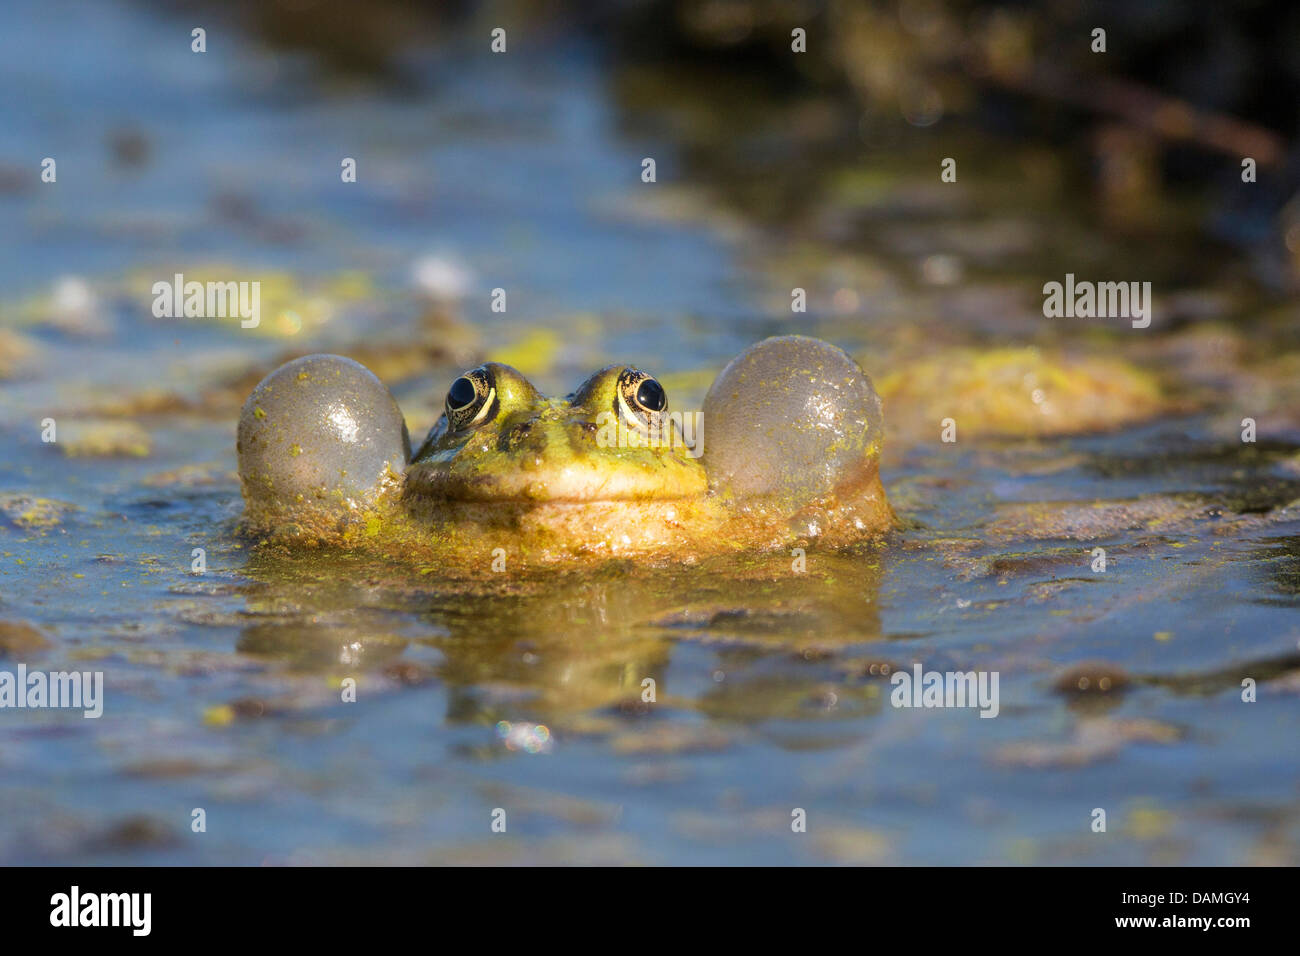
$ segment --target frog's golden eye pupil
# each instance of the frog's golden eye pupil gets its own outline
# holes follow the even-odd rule
[[[462,376],[453,383],[447,395],[447,407],[453,411],[465,408],[472,404],[477,399],[477,390],[474,384],[468,377]]]
[[[665,391],[659,382],[652,378],[647,378],[640,385],[636,393],[636,401],[642,407],[653,412],[660,412],[666,407],[667,401]]]

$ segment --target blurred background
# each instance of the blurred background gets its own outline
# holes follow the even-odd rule
[[[0,27],[0,664],[105,669],[109,698],[101,721],[54,713],[0,714],[0,862],[1296,863],[1300,856],[1294,728],[1300,713],[1300,538],[1286,508],[1300,497],[1300,203],[1300,7],[1286,3],[627,0],[611,3],[11,0]],[[458,371],[489,358],[515,365],[546,391],[563,392],[606,363],[627,360],[658,375],[676,409],[696,408],[717,370],[757,338],[794,331],[828,338],[858,358],[886,399],[885,484],[909,531],[887,549],[825,558],[794,580],[783,557],[691,572],[617,567],[494,588],[358,557],[267,554],[240,537],[233,426],[248,390],[281,361],[318,350],[352,355],[394,388],[414,438],[431,426]],[[888,708],[889,669],[911,665],[1002,670],[1000,719]],[[1044,319],[1042,285],[1070,274],[1098,281],[1151,281],[1154,323]],[[152,283],[185,278],[261,282],[262,321],[154,318]],[[486,831],[493,806],[519,812],[508,841]],[[1086,551],[1101,543],[1116,562],[1104,580],[1088,573]],[[338,681],[360,672],[364,704],[340,706]],[[940,446],[936,424],[960,408],[959,444]],[[1079,676],[1109,675],[1115,694],[1079,694]],[[1268,689],[1254,708],[1238,700],[1243,674]],[[1095,806],[1110,810],[1114,840],[1089,832]],[[789,833],[790,806],[810,810],[808,840]],[[644,674],[657,675],[662,704],[639,703]],[[208,809],[209,832],[190,831],[196,806]],[[1258,442],[1240,442],[1245,416],[1257,420]],[[807,290],[807,312],[791,312],[791,289]],[[340,180],[342,159],[356,159],[356,183]],[[956,159],[956,182],[940,181],[942,159]]]

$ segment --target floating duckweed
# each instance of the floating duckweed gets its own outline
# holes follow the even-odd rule
[[[916,439],[937,432],[941,420],[952,417],[957,423],[958,437],[976,435],[1041,436],[1104,431],[1150,418],[1165,409],[1163,395],[1155,377],[1123,360],[1112,358],[1047,355],[1035,347],[991,350],[951,349],[936,356],[905,364],[878,381],[878,388],[889,409],[891,422]]]
[[[512,366],[527,374],[543,374],[551,369],[562,344],[560,337],[554,332],[548,329],[541,329],[529,333],[520,341],[495,351],[494,358],[502,364]]]
[[[211,707],[205,710],[203,716],[203,723],[210,726],[227,726],[234,722],[236,715],[234,709],[228,705],[223,704]]]
[[[152,449],[149,435],[143,428],[133,422],[121,421],[93,420],[71,423],[62,430],[57,445],[67,457],[147,457]]]
[[[78,510],[77,506],[64,502],[22,494],[7,494],[0,494],[0,513],[12,524],[21,528],[38,528],[51,527],[60,524],[64,515]],[[17,559],[18,563],[23,563],[21,559]]]

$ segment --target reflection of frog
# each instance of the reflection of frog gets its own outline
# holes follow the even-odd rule
[[[632,554],[687,561],[709,552],[770,549],[816,539],[833,547],[880,535],[894,523],[877,471],[881,427],[880,402],[866,374],[840,350],[816,339],[794,336],[764,340],[734,359],[709,389],[701,415],[682,428],[657,380],[631,366],[602,369],[564,399],[545,399],[516,369],[490,362],[457,378],[448,392],[444,414],[412,457],[403,418],[388,390],[362,366],[338,356],[311,356],[286,364],[262,381],[245,402],[238,433],[239,466],[250,529],[272,538],[365,546],[416,558],[479,563],[498,549],[529,562]]]
[[[289,554],[259,548],[242,568],[250,580],[237,649],[269,663],[283,664],[289,674],[325,673],[358,679],[366,698],[385,689],[437,680],[451,721],[490,724],[500,719],[534,721],[559,729],[630,731],[617,714],[644,713],[649,700],[724,717],[764,714],[803,717],[824,713],[817,700],[829,686],[846,708],[869,692],[866,671],[839,653],[880,640],[881,563],[858,552],[811,554],[805,573],[791,573],[792,557],[782,552],[743,558],[723,553],[687,566],[642,567],[640,562],[605,562],[598,566],[556,567],[511,576],[477,573],[463,580],[433,581],[417,569],[356,552],[324,560],[306,548]],[[320,698],[324,682],[286,685],[282,696],[266,689],[266,713],[291,711]],[[657,719],[643,729],[655,737],[666,729]]]

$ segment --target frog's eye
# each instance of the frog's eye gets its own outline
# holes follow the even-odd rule
[[[667,408],[667,398],[665,390],[658,381],[649,375],[635,368],[627,368],[620,374],[617,393],[617,404],[619,413],[625,421],[642,427],[659,425],[660,415]]]
[[[496,391],[488,369],[481,367],[464,374],[454,381],[447,394],[445,406],[448,423],[453,430],[461,430],[478,425],[496,413]]]
[[[638,405],[642,408],[652,412],[659,412],[665,409],[667,403],[666,394],[661,384],[653,378],[648,378],[639,385],[635,398]]]

